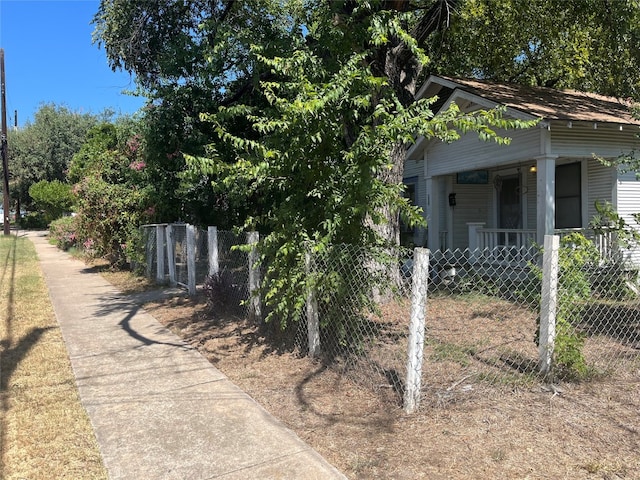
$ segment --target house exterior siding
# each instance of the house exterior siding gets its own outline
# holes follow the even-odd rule
[[[464,135],[461,139],[450,144],[435,140],[430,141],[428,146],[429,150],[427,172],[428,176],[436,176],[465,171],[489,168],[497,165],[510,163],[516,161],[527,161],[540,155],[540,145],[539,128],[534,127],[526,130],[518,130],[506,132],[505,136],[512,137],[511,145],[499,145],[493,142],[486,142],[478,139],[477,135],[471,133]]]
[[[551,126],[550,130],[552,146],[552,153],[561,157],[573,157],[592,158],[593,154],[607,158],[614,158],[629,151],[638,145],[637,135],[640,131],[636,126],[625,126],[621,127],[617,125],[584,123],[564,123],[560,126],[556,123]]]
[[[632,214],[640,213],[640,181],[636,180],[634,173],[630,173],[623,176],[618,180],[617,185],[618,208],[617,209],[618,214],[630,225],[640,228],[633,218]],[[626,258],[627,262],[637,266],[640,265],[640,248],[636,247],[627,253]]]
[[[605,166],[596,159],[591,158],[587,160],[588,184],[588,190],[587,194],[588,202],[588,219],[591,220],[597,213],[595,206],[596,202],[605,202],[614,203],[614,192],[615,168]]]
[[[447,202],[445,208],[450,208],[453,221],[453,235],[451,248],[456,249],[464,249],[468,247],[468,222],[488,221],[492,202],[493,188],[491,184],[483,185],[459,185],[454,183],[453,188],[456,194],[457,204],[455,207],[449,207]]]

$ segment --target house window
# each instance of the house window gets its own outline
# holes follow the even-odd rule
[[[404,197],[408,199],[411,205],[416,205],[416,187],[417,177],[412,177],[404,180],[405,188],[403,194]],[[415,228],[407,226],[401,219],[400,223],[401,245],[408,245],[414,242],[414,238]]]
[[[555,182],[556,186],[555,191],[556,202],[555,225],[557,229],[578,228],[582,228],[581,169],[581,163],[572,163],[570,164],[560,165],[556,166],[555,175],[556,179]]]

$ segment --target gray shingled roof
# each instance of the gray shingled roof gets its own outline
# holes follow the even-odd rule
[[[640,120],[633,118],[630,109],[631,103],[621,99],[601,95],[570,90],[558,90],[541,87],[530,87],[513,84],[504,84],[473,79],[463,79],[442,77],[461,86],[461,89],[489,100],[549,120],[584,121],[593,122],[640,125]]]

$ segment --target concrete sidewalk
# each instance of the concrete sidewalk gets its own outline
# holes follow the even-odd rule
[[[28,233],[35,245],[76,377],[81,400],[91,420],[110,479],[151,480],[186,479],[342,479],[346,478],[293,433],[275,419],[231,382],[195,350],[186,345],[128,297],[121,294],[98,274],[91,273],[82,262],[73,259],[49,244],[42,234]]]

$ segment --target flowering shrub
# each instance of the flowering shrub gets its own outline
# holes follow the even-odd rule
[[[130,127],[125,124],[103,126],[95,129],[80,153],[74,157],[71,167],[76,210],[78,214],[78,231],[83,240],[83,246],[87,254],[106,258],[114,266],[120,267],[135,260],[134,250],[137,246],[136,233],[139,226],[153,219],[155,211],[151,198],[154,188],[150,183],[145,154],[144,139],[138,134],[131,134]]]
[[[64,217],[52,222],[51,221],[49,234],[52,242],[59,248],[65,251],[69,250],[69,249],[78,245],[79,240],[77,232],[78,226],[76,217]]]

